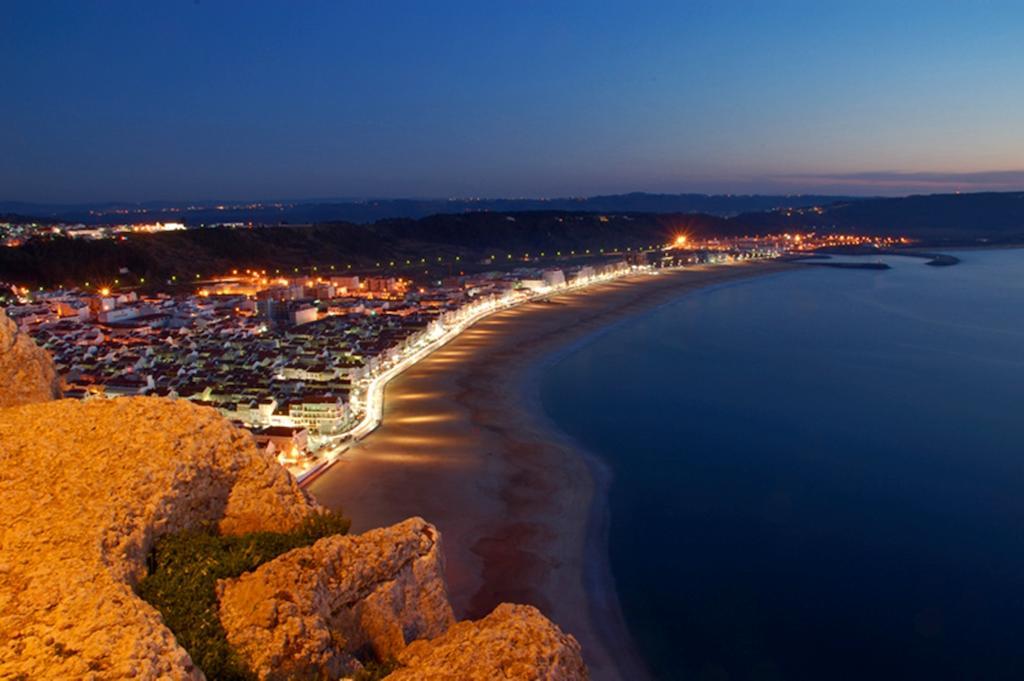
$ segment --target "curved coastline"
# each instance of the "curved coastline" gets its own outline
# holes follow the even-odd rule
[[[484,320],[409,370],[388,386],[383,424],[307,488],[327,506],[343,506],[359,532],[413,515],[425,516],[442,530],[451,597],[459,615],[472,617],[504,600],[533,603],[580,640],[595,679],[635,679],[648,677],[622,618],[608,560],[607,491],[612,476],[608,466],[569,439],[544,413],[539,398],[539,379],[545,367],[601,333],[692,290],[791,269],[796,266],[775,261],[732,266],[704,267],[610,283],[597,290],[556,296],[546,303],[531,303]]]
[[[552,439],[558,438],[585,463],[592,485],[592,492],[586,519],[581,578],[587,599],[586,605],[594,632],[605,651],[614,651],[613,658],[614,668],[605,671],[601,678],[638,680],[651,678],[650,673],[633,639],[623,613],[610,562],[609,544],[610,508],[608,495],[613,479],[612,469],[607,463],[562,430],[544,410],[540,395],[540,387],[544,371],[577,348],[589,343],[626,319],[608,325],[540,357],[524,375],[519,390],[523,408],[535,422],[548,431]]]

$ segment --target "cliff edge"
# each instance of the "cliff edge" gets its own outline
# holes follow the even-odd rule
[[[47,354],[23,337],[0,310],[0,548],[0,679],[204,679],[154,607],[140,599],[133,589],[147,573],[147,559],[158,537],[199,526],[215,526],[222,534],[295,530],[320,510],[285,469],[255,447],[252,438],[210,409],[186,402],[144,397],[86,401],[60,400],[56,374]],[[415,517],[397,525],[352,537],[336,535],[288,552],[239,577],[219,582],[220,619],[231,643],[259,678],[334,678],[359,668],[356,653],[396,659],[405,666],[390,676],[396,679],[542,679],[574,681],[587,678],[578,643],[531,607],[503,605],[481,621],[455,624],[447,597],[437,529]]]
[[[109,678],[199,678],[186,652],[179,647],[157,611],[136,596],[132,587],[146,572],[145,559],[157,536],[214,521],[228,533],[262,530],[284,531],[297,527],[315,508],[285,470],[256,450],[250,437],[230,425],[212,409],[154,398],[82,401],[62,400],[0,410],[0,648],[2,670],[32,678],[86,678],[93,673]]]

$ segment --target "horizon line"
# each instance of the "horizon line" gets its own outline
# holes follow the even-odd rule
[[[506,201],[510,202],[521,201],[553,202],[558,201],[586,201],[595,199],[634,196],[669,197],[742,198],[804,197],[811,196],[841,199],[845,198],[862,200],[877,199],[895,199],[927,196],[993,194],[1010,194],[1024,192],[1024,183],[1019,188],[1011,189],[984,188],[950,189],[943,191],[921,192],[911,191],[894,194],[820,191],[780,192],[684,192],[634,191],[580,195],[529,196],[413,196],[409,195],[350,197],[329,197],[319,196],[303,197],[174,199],[47,201],[14,199],[0,199],[0,205],[13,204],[53,208],[80,208],[108,206],[136,206],[145,207],[149,204],[164,204],[175,207],[193,205],[199,208],[206,208],[220,204],[252,204],[269,205],[286,203],[293,204],[364,204],[378,201],[385,202],[415,201],[430,202],[465,203]],[[884,181],[865,181],[862,186],[884,187]]]

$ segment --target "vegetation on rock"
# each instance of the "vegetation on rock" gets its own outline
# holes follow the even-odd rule
[[[352,677],[352,681],[380,681],[402,666],[396,659],[389,659],[384,661],[372,661],[365,664],[363,669],[359,671]]]
[[[158,540],[150,557],[149,574],[137,587],[139,595],[159,610],[178,641],[189,653],[193,660],[211,680],[248,680],[256,677],[238,655],[232,650],[220,621],[216,588],[217,580],[237,577],[291,550],[310,545],[324,537],[347,533],[351,522],[339,513],[326,512],[312,516],[300,528],[288,533],[258,532],[234,536],[217,534],[214,528],[195,529],[165,536]]]

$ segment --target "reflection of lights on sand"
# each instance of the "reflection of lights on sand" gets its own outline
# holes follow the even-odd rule
[[[372,456],[376,459],[388,462],[405,464],[436,465],[444,461],[444,457],[421,453],[412,454],[404,453],[376,453]]]
[[[389,435],[381,442],[384,444],[393,444],[405,447],[416,447],[425,446],[438,447],[450,442],[450,438],[426,435],[422,436],[404,435]]]
[[[466,349],[447,349],[436,352],[432,355],[432,359],[441,358],[447,359],[452,358],[461,358],[473,353]]]
[[[408,392],[410,393],[405,393],[389,398],[394,401],[399,400],[415,400],[437,398],[442,396],[442,392]]]
[[[411,416],[406,416],[394,419],[393,422],[397,424],[416,424],[437,423],[451,421],[456,419],[455,415],[451,414],[435,414],[431,415]]]

